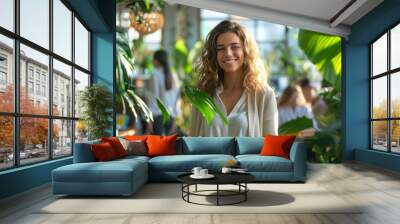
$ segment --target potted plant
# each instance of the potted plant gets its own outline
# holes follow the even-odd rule
[[[81,119],[84,120],[87,127],[88,135],[89,140],[91,140],[106,136],[110,136],[111,132],[109,131],[112,125],[112,109],[111,107],[113,98],[112,93],[106,86],[100,84],[96,84],[91,86],[86,87],[83,91],[80,92],[80,98],[79,105],[82,109]]]

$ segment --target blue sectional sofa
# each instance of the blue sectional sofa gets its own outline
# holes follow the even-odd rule
[[[91,144],[99,143],[99,141],[93,141],[75,144],[74,163],[56,169],[52,171],[53,194],[84,195],[130,195],[134,193],[148,181],[158,182],[163,181],[175,181],[178,175],[189,172],[194,167],[199,166],[208,169],[212,172],[217,172],[232,159],[236,160],[241,167],[246,169],[256,177],[256,181],[265,182],[283,181],[292,182],[304,182],[306,178],[306,150],[303,142],[295,140],[290,152],[290,159],[273,156],[258,156],[265,140],[261,137],[182,137],[177,140],[176,145],[177,155],[152,157],[140,156],[129,156],[116,160],[104,162],[96,162],[90,148]]]

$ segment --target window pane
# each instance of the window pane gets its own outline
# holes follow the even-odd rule
[[[31,41],[36,43],[41,46],[48,49],[49,43],[49,0],[34,0],[36,1],[28,0],[20,0],[20,31],[22,36]]]
[[[255,21],[253,20],[248,19],[244,19],[241,21],[236,21],[238,22],[251,34],[254,39],[255,37]]]
[[[12,167],[14,163],[13,148],[13,118],[9,116],[0,116],[0,166],[0,170],[3,169],[7,168]]]
[[[372,133],[373,145],[373,149],[385,151],[387,151],[387,121],[373,121],[372,124]]]
[[[80,102],[79,95],[80,97],[80,92],[84,90],[85,88],[85,87],[89,86],[89,75],[80,71],[81,70],[75,69],[75,117],[80,117],[81,111]]]
[[[394,69],[400,67],[400,25],[397,25],[396,27],[391,30],[391,69]]]
[[[373,76],[380,74],[387,71],[387,34],[385,34],[375,42],[372,46],[373,50],[372,55]]]
[[[258,21],[257,27],[257,31],[256,40],[259,41],[278,41],[284,38],[284,31],[285,27],[283,25],[268,23],[269,22]]]
[[[86,69],[89,69],[89,51],[88,53],[89,47],[89,33],[86,29],[76,17],[75,19],[75,63]]]
[[[393,74],[391,74],[391,116],[394,117],[400,118],[400,92],[398,87],[400,86],[400,72]]]
[[[385,76],[380,78],[373,80],[373,91],[372,95],[373,99],[372,98],[373,104],[373,114],[372,118],[387,118],[387,77]]]
[[[53,25],[53,51],[58,54],[70,60],[71,60],[71,50],[72,42],[71,44],[72,32],[72,23],[71,25],[72,12],[59,0],[53,0],[53,18],[54,16]]]
[[[207,35],[208,35],[208,34],[217,24],[221,22],[221,20],[205,20],[201,22],[201,36],[203,40],[205,40]]]
[[[202,9],[200,12],[201,14],[201,18],[204,19],[216,19],[223,20],[228,18],[228,15],[226,14],[214,11]]]
[[[55,59],[53,61],[53,115],[67,117],[72,117],[72,83],[71,66],[65,64]]]
[[[13,0],[1,0],[0,3],[0,26],[7,29],[11,31],[14,31],[13,25],[14,11]]]
[[[393,120],[395,121],[391,121],[391,152],[393,152],[400,153],[400,120]]]
[[[20,163],[23,164],[33,163],[38,161],[45,160],[49,158],[48,149],[48,119],[23,117],[20,120]]]
[[[77,120],[79,121],[75,121],[75,143],[87,141],[88,139],[88,131],[86,122],[83,120]]]
[[[0,111],[5,112],[14,112],[14,83],[13,62],[13,40],[6,37],[0,34]]]
[[[48,87],[48,56],[33,49],[21,44],[20,83],[20,105],[21,113],[30,114],[34,114],[47,115],[48,113],[49,100]]]
[[[70,120],[53,120],[53,157],[59,157],[72,154],[72,121]]]

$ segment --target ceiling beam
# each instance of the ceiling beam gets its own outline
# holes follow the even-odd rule
[[[350,27],[345,25],[338,25],[334,27],[331,27],[331,24],[327,21],[309,17],[294,14],[277,10],[266,8],[252,6],[244,3],[235,3],[223,0],[165,0],[168,2],[174,4],[180,4],[199,8],[211,10],[234,15],[255,19],[261,20],[274,23],[310,30],[328,34],[337,35],[344,37],[347,37],[350,33]]]
[[[346,5],[343,9],[339,11],[339,13],[334,16],[330,21],[330,25],[331,27],[335,27],[337,26],[344,21],[349,17],[357,10],[363,6],[369,0],[354,0],[356,1],[351,1],[349,5]]]

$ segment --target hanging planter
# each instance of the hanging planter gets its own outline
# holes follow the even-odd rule
[[[130,20],[131,26],[143,36],[143,35],[155,32],[156,31],[163,27],[164,23],[164,17],[162,13],[164,6],[164,0],[130,0],[128,6],[131,9],[130,14]]]
[[[148,12],[139,11],[135,12],[131,12],[130,14],[130,18],[131,26],[142,35],[152,33],[162,28],[164,24],[164,17],[162,13],[154,11],[155,12]]]

